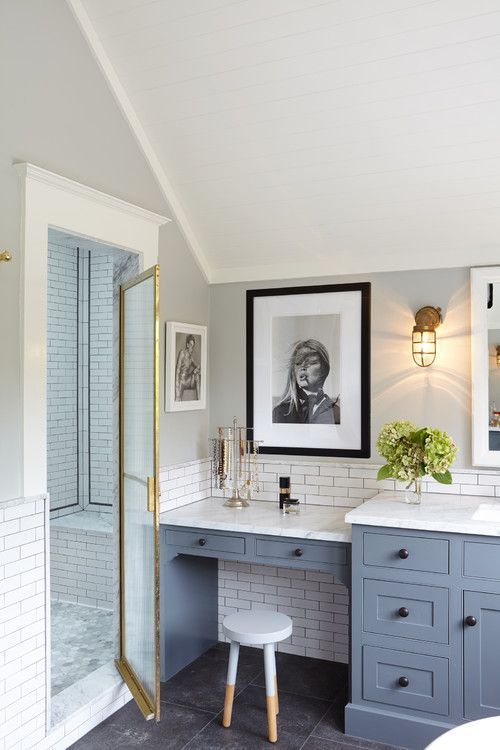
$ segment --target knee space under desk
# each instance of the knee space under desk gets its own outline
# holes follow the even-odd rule
[[[167,680],[218,642],[218,559],[319,571],[331,572],[340,581],[350,586],[350,544],[346,542],[333,542],[249,533],[227,532],[196,528],[161,526],[161,680]]]

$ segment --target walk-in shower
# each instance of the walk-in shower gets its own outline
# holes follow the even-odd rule
[[[50,503],[51,676],[52,724],[61,719],[72,702],[72,689],[86,681],[86,691],[93,677],[117,655],[119,572],[117,526],[119,491],[119,393],[120,285],[139,273],[139,262],[136,254],[57,230],[50,230],[48,240],[47,420],[47,479]]]

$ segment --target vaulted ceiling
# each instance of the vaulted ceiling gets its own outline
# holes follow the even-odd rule
[[[68,0],[79,20],[162,185],[178,221],[210,282],[247,280],[500,262],[500,0]]]

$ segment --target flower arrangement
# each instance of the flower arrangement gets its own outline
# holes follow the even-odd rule
[[[401,420],[388,423],[382,428],[376,443],[377,450],[388,462],[380,468],[377,476],[378,480],[393,478],[403,482],[408,482],[407,490],[414,482],[415,490],[415,497],[414,502],[420,502],[422,477],[429,475],[442,484],[452,484],[452,476],[449,470],[456,457],[458,449],[451,437],[441,430],[427,427],[418,428],[412,423],[406,420]]]

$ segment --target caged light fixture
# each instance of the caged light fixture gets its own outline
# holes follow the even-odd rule
[[[412,353],[414,362],[421,367],[428,367],[434,362],[436,355],[436,329],[442,321],[441,316],[441,308],[429,306],[425,306],[418,310],[415,316],[415,323],[412,334]]]

